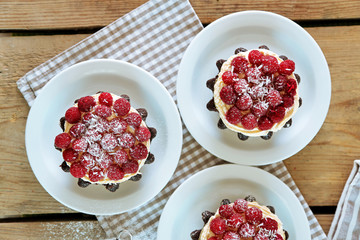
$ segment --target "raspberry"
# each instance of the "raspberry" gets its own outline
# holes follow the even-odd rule
[[[100,156],[96,158],[97,163],[104,169],[106,169],[113,163],[114,159],[112,156],[113,155],[108,154],[107,152],[103,152]]]
[[[291,60],[288,59],[283,61],[279,64],[279,70],[278,68],[279,73],[287,75],[289,75],[293,73],[295,69],[295,63]]]
[[[237,56],[239,57],[236,57],[232,60],[231,65],[232,65],[234,69],[233,72],[238,73],[244,73],[248,67],[248,60],[242,56]]]
[[[135,140],[134,136],[130,133],[127,132],[123,134],[118,138],[118,142],[121,147],[126,148],[130,148],[135,145]]]
[[[228,85],[230,85],[234,84],[234,79],[237,78],[237,75],[231,72],[231,71],[227,71],[223,73],[222,78],[223,82]]]
[[[244,79],[238,79],[240,80],[236,81],[234,85],[233,86],[233,87],[235,91],[238,95],[242,95],[241,94],[246,92],[249,86],[248,82]]]
[[[247,223],[244,223],[240,228],[238,233],[240,234],[240,237],[244,238],[248,238],[256,236],[255,235],[255,226],[251,224]]]
[[[89,170],[89,177],[90,181],[95,182],[97,182],[103,179],[104,178],[104,174],[101,168],[100,168],[96,166],[94,167],[93,168]]]
[[[254,239],[255,240],[270,240],[265,232],[261,231],[259,231],[256,235]]]
[[[257,66],[261,65],[263,56],[264,56],[260,51],[256,50],[253,50],[249,52],[248,58],[250,63]]]
[[[146,127],[140,126],[140,127],[136,129],[135,134],[136,139],[140,142],[144,142],[147,141],[151,138],[151,134],[148,128]]]
[[[240,109],[241,110],[245,110],[250,109],[253,103],[252,99],[249,94],[245,93],[243,94],[237,99],[235,103],[236,107]]]
[[[111,94],[107,92],[102,92],[99,96],[99,103],[103,105],[105,105],[109,107],[111,107],[113,103],[113,98]]]
[[[262,76],[262,72],[257,68],[250,68],[246,70],[246,73],[247,79],[249,83],[253,83],[257,84],[260,83],[261,78]]]
[[[101,140],[100,145],[101,143],[102,148],[106,151],[112,151],[118,144],[116,137],[112,134],[110,133],[106,133]]]
[[[142,121],[142,119],[140,115],[138,113],[132,112],[133,113],[129,113],[127,117],[125,119],[126,122],[130,125],[136,128],[139,127]]]
[[[124,98],[119,98],[114,102],[114,106],[113,107],[118,116],[125,116],[130,110],[131,106],[129,102]]]
[[[221,205],[219,209],[219,212],[220,216],[224,217],[225,218],[230,218],[234,212],[233,209],[233,207],[231,205],[227,204],[223,205]]]
[[[110,107],[103,105],[99,105],[95,107],[94,114],[95,114],[103,118],[107,118],[107,117],[111,116],[112,112]]]
[[[215,236],[213,236],[208,239],[209,240],[218,240],[220,239]]]
[[[72,107],[68,109],[65,114],[65,120],[71,124],[73,124],[79,122],[81,119],[81,114],[79,110],[80,109],[76,107]]]
[[[71,127],[69,131],[70,135],[74,137],[75,138],[79,138],[85,134],[86,128],[85,124],[81,123],[77,123],[75,124]]]
[[[136,173],[138,171],[139,165],[137,161],[132,160],[125,162],[122,166],[122,168],[125,174],[129,173],[132,174]]]
[[[256,224],[260,223],[260,222],[262,218],[262,211],[259,209],[255,207],[249,207],[245,212],[245,217],[248,223]]]
[[[241,225],[242,224],[245,222],[244,218],[242,217],[243,216],[237,213],[234,213],[231,217],[226,220],[226,223],[228,227],[238,229]]]
[[[90,141],[92,142],[99,141],[101,140],[102,136],[100,132],[99,132],[95,129],[90,129],[87,131],[86,132],[84,137]]]
[[[80,111],[84,112],[88,112],[92,110],[92,109],[96,104],[96,103],[95,99],[91,96],[87,96],[80,98],[77,103]]]
[[[83,153],[80,158],[80,161],[82,165],[88,168],[89,167],[91,167],[95,165],[95,157],[88,153]]]
[[[87,113],[83,115],[82,122],[88,127],[93,124],[96,120],[97,117],[91,113]]]
[[[291,96],[292,96],[296,95],[297,83],[295,79],[288,79],[288,81],[286,83],[285,87],[285,91]]]
[[[250,96],[254,99],[262,99],[264,98],[268,91],[268,89],[267,88],[260,85],[256,85],[254,86],[248,91]]]
[[[148,153],[147,147],[144,144],[140,143],[130,148],[130,152],[129,153],[131,158],[133,158],[135,160],[145,159],[147,157]]]
[[[268,117],[264,116],[263,116],[259,118],[258,123],[258,128],[261,130],[267,130],[271,129],[274,124]]]
[[[126,121],[120,118],[115,118],[111,120],[109,124],[114,134],[121,134],[125,132],[127,128],[128,125]]]
[[[218,235],[223,234],[225,232],[226,228],[226,221],[223,219],[219,217],[215,218],[210,222],[210,230],[214,233]]]
[[[114,181],[122,179],[124,177],[124,173],[122,169],[116,164],[112,164],[108,167],[107,174],[107,175],[110,180],[116,180]]]
[[[263,101],[260,101],[258,102],[252,106],[251,112],[258,118],[262,116],[266,115],[268,108],[268,103],[267,103]]]
[[[225,232],[225,233],[222,238],[222,240],[240,240],[240,235],[236,232],[232,231],[229,231]]]
[[[120,149],[115,152],[114,158],[115,162],[121,166],[124,163],[128,160],[128,156],[127,152],[123,149]]]
[[[68,147],[71,141],[71,136],[67,133],[62,133],[58,135],[55,138],[55,139],[54,143],[55,147],[59,148],[64,149]]]
[[[257,125],[256,117],[251,113],[249,113],[245,115],[241,118],[241,123],[245,129],[249,130],[254,129]]]
[[[235,106],[231,107],[226,113],[226,119],[229,123],[234,124],[234,125],[239,123],[241,121],[241,117],[242,115],[240,110]]]
[[[291,107],[294,103],[294,97],[292,96],[286,95],[284,96],[283,97],[283,105],[286,109],[287,108]]]
[[[274,109],[270,109],[268,113],[268,117],[275,123],[277,123],[281,121],[282,121],[282,120],[285,116],[285,108],[282,106],[278,106]]]
[[[246,200],[242,199],[237,199],[234,203],[234,210],[239,213],[242,213],[246,211],[248,207],[248,204]]]
[[[76,162],[72,164],[71,163],[70,170],[71,175],[72,175],[76,178],[80,178],[84,177],[87,171],[85,167],[79,162]]]
[[[262,65],[263,63],[262,71],[266,74],[272,74],[276,72],[277,72],[279,66],[278,61],[274,56],[268,55],[264,55],[262,59]]]
[[[273,220],[275,219],[269,218],[265,218],[261,220],[262,225],[261,228],[271,231],[276,231],[278,229],[278,225],[277,221]]]
[[[68,148],[64,150],[62,154],[63,158],[66,162],[73,162],[77,159],[78,155],[78,153],[71,148]]]
[[[110,125],[108,120],[107,122],[107,120],[103,118],[99,118],[97,122],[95,122],[95,123],[92,127],[94,128],[101,133],[102,133],[106,132],[110,130]]]
[[[268,102],[270,105],[270,106],[274,107],[278,105],[282,102],[282,99],[280,94],[277,90],[271,89],[270,89],[266,98]]]
[[[72,144],[72,146],[74,150],[79,152],[80,151],[84,152],[87,148],[88,146],[88,142],[83,138],[79,138],[81,139],[76,139]]]
[[[236,95],[233,87],[228,85],[225,85],[220,91],[220,97],[221,99],[225,104],[232,105],[235,103],[236,99]]]
[[[285,89],[286,81],[287,81],[287,77],[282,75],[278,75],[274,80],[274,87],[276,90],[281,91]]]
[[[95,143],[91,143],[88,148],[87,150],[89,154],[90,153],[93,156],[97,157],[101,155],[102,151],[102,150],[99,143],[93,142]]]

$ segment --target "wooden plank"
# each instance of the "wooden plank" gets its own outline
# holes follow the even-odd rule
[[[319,214],[315,215],[315,216],[323,229],[326,235],[328,234],[331,224],[332,220],[333,220],[334,214]]]
[[[96,28],[107,25],[113,21],[146,2],[146,0],[120,1],[107,0],[101,1],[84,0],[80,1],[64,0],[60,1],[44,0],[37,0],[33,1],[25,0],[18,0],[14,1],[0,1],[0,30],[4,30],[55,29],[84,28]],[[337,19],[360,18],[360,1],[356,0],[319,0],[315,1],[309,0],[299,0],[291,1],[283,0],[275,1],[261,0],[257,1],[249,0],[191,0],[190,2],[203,23],[209,23],[225,15],[235,12],[247,10],[263,10],[278,13],[295,20],[324,19]]]

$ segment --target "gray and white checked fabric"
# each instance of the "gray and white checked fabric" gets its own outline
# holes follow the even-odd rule
[[[178,67],[184,52],[194,36],[202,30],[202,26],[188,0],[151,0],[92,35],[29,72],[17,82],[19,89],[23,94],[30,106],[45,84],[60,71],[76,63],[90,59],[107,58],[124,60],[140,66],[158,78],[167,89],[176,102],[176,80]],[[134,240],[149,240],[156,239],[156,234],[158,223],[162,210],[171,194],[182,182],[195,173],[211,166],[224,163],[225,162],[210,154],[196,142],[183,125],[183,144],[182,153],[176,171],[167,185],[156,197],[144,205],[126,213],[112,216],[96,216],[109,238],[116,238],[122,230],[127,230],[132,234]],[[313,240],[325,240],[326,236],[288,172],[283,162],[262,167],[267,171],[275,175],[287,184],[294,192],[302,204],[307,214],[311,230]]]

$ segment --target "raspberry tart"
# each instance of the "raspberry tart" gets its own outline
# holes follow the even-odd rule
[[[216,78],[207,81],[207,86],[213,91],[214,97],[206,106],[209,110],[218,112],[220,117],[218,125],[221,129],[229,129],[238,133],[240,140],[245,140],[249,137],[261,137],[266,140],[271,138],[273,133],[283,128],[289,127],[292,121],[291,119],[301,104],[301,99],[298,93],[298,84],[300,80],[300,76],[294,73],[296,63],[284,56],[279,56],[275,53],[271,51],[265,46],[262,46],[257,49],[247,50],[241,47],[235,51],[235,54],[226,60],[219,60],[217,64],[219,72]]]
[[[204,227],[200,230],[196,230],[191,233],[191,238],[194,240],[285,240],[289,238],[287,231],[283,230],[283,225],[279,218],[275,214],[275,209],[271,206],[263,206],[256,202],[256,199],[252,196],[248,196],[244,199],[238,199],[232,203],[227,199],[222,200],[221,205],[215,213],[208,211],[202,212],[202,218],[204,222]]]
[[[61,167],[65,172],[70,172],[73,177],[78,178],[78,186],[85,187],[91,184],[104,184],[109,191],[116,191],[120,183],[130,180],[136,181],[141,179],[141,175],[140,170],[144,164],[152,163],[154,160],[154,156],[150,151],[150,143],[156,134],[156,130],[147,126],[145,122],[147,115],[147,111],[142,108],[136,109],[131,106],[129,97],[125,95],[118,96],[114,94],[106,92],[100,92],[91,96],[86,96],[76,100],[74,105],[67,110],[64,117],[60,119],[60,124],[64,132],[59,134],[55,138],[54,146],[62,152],[62,156],[64,160]]]

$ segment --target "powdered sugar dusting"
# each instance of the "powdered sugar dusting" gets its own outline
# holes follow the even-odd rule
[[[105,239],[106,235],[104,231],[101,227],[97,221],[86,221],[82,222],[61,222],[45,223],[41,223],[40,226],[43,230],[42,234],[44,239],[54,240],[61,239],[84,240]]]

